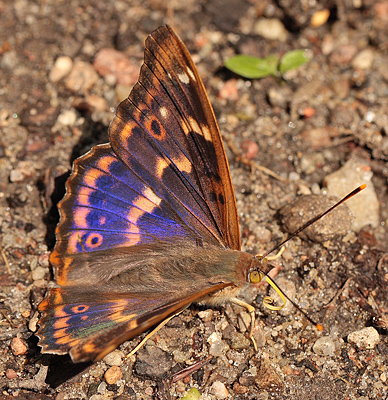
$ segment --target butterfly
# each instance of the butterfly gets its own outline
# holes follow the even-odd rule
[[[99,360],[126,340],[131,339],[196,302],[219,305],[229,301],[248,307],[252,319],[251,336],[254,322],[254,308],[235,297],[247,286],[258,283],[265,277],[261,258],[242,251],[236,202],[229,167],[217,122],[202,81],[186,47],[169,26],[161,26],[146,39],[144,60],[138,81],[128,97],[119,106],[109,129],[110,143],[98,145],[74,162],[72,172],[66,184],[66,195],[59,204],[60,220],[56,230],[56,245],[50,257],[58,286],[50,289],[38,308],[41,313],[37,334],[43,353],[69,354],[74,362]]]

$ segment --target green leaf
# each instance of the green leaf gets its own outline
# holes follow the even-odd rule
[[[311,60],[312,56],[311,50],[303,49],[296,50],[290,51],[283,55],[280,61],[279,66],[279,72],[283,75],[290,70],[295,69]]]
[[[197,400],[201,397],[201,393],[196,388],[192,388],[188,390],[185,395],[181,400]]]
[[[231,58],[225,62],[225,67],[229,69],[233,72],[246,78],[251,79],[255,79],[265,77],[271,75],[276,75],[278,63],[279,61],[277,55],[270,55],[265,58],[259,58],[251,56],[242,55],[238,55]]]

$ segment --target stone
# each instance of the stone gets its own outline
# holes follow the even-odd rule
[[[368,349],[372,349],[379,343],[380,339],[379,333],[375,328],[371,327],[367,327],[358,331],[355,331],[349,334],[347,339],[349,343],[356,345],[359,349],[363,350]]]
[[[353,216],[352,227],[353,231],[358,232],[364,227],[370,224],[373,228],[380,225],[379,203],[372,180],[373,174],[369,165],[361,163],[358,161],[351,159],[342,166],[344,167],[325,177],[323,184],[327,187],[328,194],[339,198],[343,197],[362,184],[367,184],[366,188],[358,194],[346,202],[346,204]]]

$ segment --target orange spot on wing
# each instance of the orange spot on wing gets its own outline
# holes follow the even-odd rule
[[[142,196],[139,197],[132,202],[133,206],[127,215],[127,219],[132,223],[136,225],[137,221],[146,213],[151,213],[161,203],[162,199],[158,196],[149,188],[145,188],[143,191]],[[135,226],[131,226],[130,233],[138,233],[139,229]]]
[[[163,175],[164,170],[169,167],[169,165],[166,161],[166,160],[162,158],[158,158],[157,161],[156,167],[155,174],[160,180]]]
[[[81,186],[79,189],[78,195],[77,198],[77,202],[81,205],[85,206],[89,206],[90,204],[89,199],[91,195],[94,191],[94,189],[87,187]]]
[[[67,279],[68,273],[70,269],[72,261],[72,258],[68,257],[64,257],[63,259],[62,257],[63,263],[62,267],[57,274],[56,279],[58,284],[62,286],[63,286],[67,285],[72,283],[68,282]],[[61,296],[61,303],[63,302]],[[59,295],[59,291],[57,294]]]
[[[77,246],[78,246],[80,242],[82,237],[86,232],[81,230],[79,231],[72,232],[68,240],[68,247],[67,249],[68,253],[73,254],[77,254],[78,252]]]
[[[118,118],[114,119],[112,125],[110,129],[112,131],[119,131],[120,133],[119,135],[120,141],[126,141],[132,134],[133,124],[122,122],[124,121],[118,120]],[[128,107],[128,104],[124,105],[124,102],[128,103],[128,100],[124,100],[123,104],[124,108]],[[113,128],[113,124],[115,125]]]
[[[83,176],[83,184],[87,186],[89,186],[93,188],[97,188],[96,182],[98,178],[102,176],[104,174],[100,171],[96,170],[89,170],[88,173]]]
[[[60,345],[68,345],[72,347],[77,346],[80,342],[80,340],[78,339],[74,339],[65,332],[63,332],[62,335],[58,336],[56,339],[56,343]]]
[[[178,169],[184,172],[191,173],[192,171],[192,164],[188,158],[183,154],[180,155],[182,156],[172,158],[172,162],[171,161],[165,162],[167,161],[161,158],[157,160],[157,164],[155,173],[158,178],[161,179],[165,170],[166,169],[170,167],[171,163],[173,163],[177,166]]]
[[[112,163],[116,162],[118,160],[114,157],[109,155],[110,156],[104,156],[99,159],[97,163],[97,167],[104,171],[109,172],[109,169]]]
[[[77,228],[84,228],[84,229],[89,227],[89,225],[87,222],[87,218],[90,212],[90,209],[85,207],[77,207],[73,212],[73,218]]]
[[[53,324],[53,328],[55,329],[55,333],[59,332],[62,330],[64,330],[69,327],[68,321],[71,319],[67,313],[63,311],[63,307],[57,307],[55,311],[55,317],[57,318]]]

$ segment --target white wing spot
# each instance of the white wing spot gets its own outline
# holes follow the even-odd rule
[[[185,84],[189,84],[190,80],[188,75],[184,72],[182,72],[178,74],[178,77],[181,82]]]
[[[195,75],[191,69],[187,68],[187,72],[191,79],[195,82],[196,80]]]
[[[168,116],[168,111],[166,107],[161,107],[160,109],[160,113],[163,118],[167,118]]]

